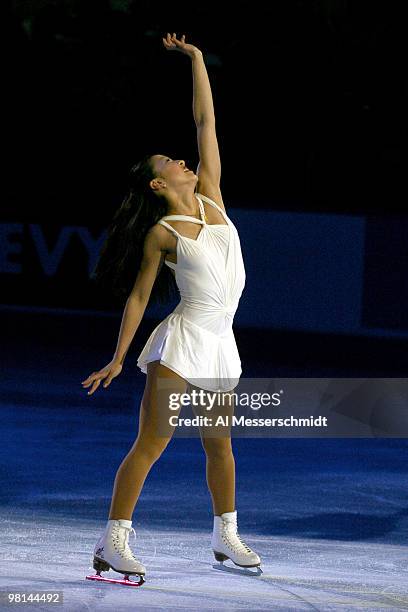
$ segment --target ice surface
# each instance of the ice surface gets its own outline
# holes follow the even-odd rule
[[[212,508],[205,477],[205,457],[199,438],[174,438],[149,474],[133,517],[136,539],[130,538],[132,549],[147,567],[146,582],[141,588],[92,583],[84,578],[91,570],[93,547],[106,523],[115,473],[137,434],[138,408],[145,378],[139,377],[140,386],[112,384],[109,392],[85,398],[79,383],[87,373],[75,367],[73,359],[68,367],[47,363],[44,372],[14,369],[2,382],[2,422],[0,516],[1,542],[1,590],[46,591],[63,590],[65,610],[244,610],[408,610],[408,552],[407,439],[233,439],[237,473],[236,494],[240,536],[261,556],[263,575],[253,576],[227,561],[223,570],[211,552]],[[49,610],[51,605],[35,605],[23,609]]]

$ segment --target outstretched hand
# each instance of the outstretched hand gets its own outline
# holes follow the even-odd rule
[[[177,39],[176,33],[171,34],[167,32],[167,37],[162,39],[164,47],[170,51],[174,50],[179,51],[191,57],[199,50],[196,46],[189,44],[185,43],[185,34],[182,35],[181,39]]]
[[[98,371],[93,373],[81,383],[84,388],[88,388],[91,384],[92,386],[88,394],[92,395],[99,386],[102,380],[106,379],[103,385],[104,389],[109,386],[113,378],[117,377],[122,371],[122,365],[118,360],[113,359],[107,366]]]

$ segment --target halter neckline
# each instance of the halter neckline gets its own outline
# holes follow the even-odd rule
[[[196,194],[194,194],[198,201],[199,207],[200,219],[197,218],[190,215],[177,214],[173,215],[168,215],[162,218],[163,220],[175,218],[180,219],[190,219],[194,221],[192,222],[197,222],[202,223],[207,226],[206,217],[207,219],[206,214],[200,197],[195,193]]]

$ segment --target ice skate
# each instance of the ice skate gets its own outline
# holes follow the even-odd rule
[[[231,559],[235,565],[246,568],[255,567],[259,568],[261,561],[258,555],[247,546],[241,539],[237,532],[237,510],[224,513],[220,516],[214,516],[214,522],[213,533],[211,543],[216,560],[222,563],[224,560]]]
[[[144,583],[145,567],[140,561],[136,559],[131,550],[128,543],[130,530],[135,535],[135,530],[131,527],[133,521],[122,519],[117,520],[109,520],[104,533],[95,545],[94,552],[93,566],[97,573],[94,575],[86,576],[86,579],[123,584],[131,586],[140,586]],[[113,579],[102,577],[100,571],[108,571],[111,569],[119,573],[124,574],[124,580]],[[129,575],[138,574],[140,578],[138,582],[129,579]]]

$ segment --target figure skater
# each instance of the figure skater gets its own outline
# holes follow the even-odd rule
[[[174,428],[168,425],[168,415],[159,400],[158,382],[164,380],[171,392],[183,393],[195,388],[223,395],[236,387],[242,372],[241,364],[232,328],[233,319],[245,284],[245,271],[237,229],[227,215],[220,189],[221,168],[211,89],[202,52],[195,46],[169,33],[162,39],[165,50],[181,52],[191,58],[193,79],[193,115],[197,130],[199,162],[196,172],[186,167],[185,161],[160,154],[147,155],[132,168],[130,191],[115,216],[96,267],[96,277],[108,279],[109,287],[120,288],[127,298],[116,349],[112,361],[99,371],[94,372],[81,383],[92,395],[102,382],[105,388],[121,373],[125,356],[151,297],[165,294],[170,282],[177,286],[181,299],[177,306],[152,332],[138,358],[137,365],[147,377],[140,408],[139,429],[136,440],[117,471],[107,526],[94,548],[94,567],[98,572],[112,569],[125,575],[138,574],[143,578],[146,568],[133,554],[128,543],[132,525],[132,515],[147,475],[170,441]],[[200,428],[201,441],[206,455],[206,478],[212,501],[214,517],[211,545],[216,559],[221,562],[229,558],[237,565],[244,567],[260,567],[260,557],[242,541],[237,531],[237,512],[235,508],[235,464],[231,442],[230,429],[226,426],[227,435],[206,434],[207,429]],[[166,436],[156,434],[167,417]]]

